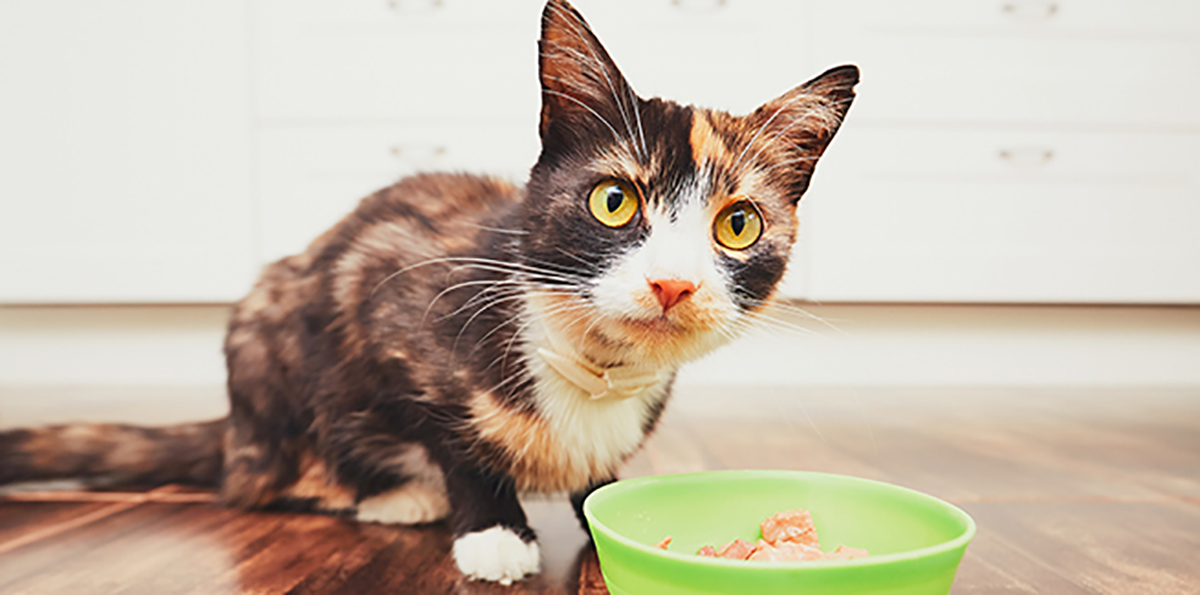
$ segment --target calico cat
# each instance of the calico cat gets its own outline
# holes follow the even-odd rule
[[[497,179],[461,174],[420,174],[377,192],[300,254],[269,265],[252,291],[234,307],[225,344],[231,412],[225,420],[163,428],[80,424],[0,433],[0,483],[70,476],[144,484],[175,482],[218,485],[222,502],[241,508],[303,508],[385,523],[425,523],[447,518],[455,536],[452,555],[468,577],[508,583],[538,571],[540,553],[516,495],[524,491],[569,493],[577,511],[587,493],[610,481],[653,429],[665,405],[677,368],[735,337],[775,295],[797,233],[796,208],[818,161],[850,107],[859,73],[854,66],[837,67],[742,116],[637,96],[579,13],[564,0],[549,0],[543,13],[540,58],[542,151],[524,188]]]

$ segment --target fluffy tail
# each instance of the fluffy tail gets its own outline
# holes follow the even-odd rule
[[[70,478],[78,478],[118,485],[160,485],[170,483],[215,486],[220,483],[222,464],[222,439],[227,422],[225,418],[213,421],[154,428],[112,424],[74,424],[0,432],[0,485],[16,482]]]

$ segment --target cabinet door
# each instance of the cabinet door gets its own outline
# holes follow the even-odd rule
[[[818,63],[857,62],[864,76],[852,113],[858,122],[888,123],[911,121],[965,125],[1000,122],[1043,125],[1126,126],[1163,130],[1200,127],[1200,6],[1188,0],[1011,0],[990,2],[953,0],[825,0],[815,3],[814,56]]]
[[[845,126],[820,167],[806,206],[810,274],[807,297],[829,301],[1019,302],[1116,303],[1194,303],[1200,301],[1200,174],[1194,165],[1200,160],[1200,136],[1186,134],[1049,132],[929,129],[925,127],[857,127]]]
[[[438,119],[445,121],[477,120],[533,114],[538,110],[537,58],[540,0],[277,0],[258,0],[255,5],[256,116],[274,122],[319,119],[323,120]]]
[[[0,4],[0,252],[0,302],[214,302],[235,299],[248,288],[256,268],[251,214],[248,22],[247,6],[235,0],[196,2],[160,2],[152,0],[66,1],[6,0]]]

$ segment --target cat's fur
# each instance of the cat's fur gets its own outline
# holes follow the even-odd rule
[[[796,208],[816,164],[850,105],[858,73],[852,65],[833,69],[743,117],[636,96],[580,15],[563,0],[551,0],[545,8],[540,46],[542,152],[524,189],[489,177],[443,174],[415,175],[373,195],[302,253],[269,265],[253,290],[233,310],[225,345],[231,413],[227,420],[157,429],[110,425],[74,425],[0,433],[0,482],[69,476],[147,483],[182,482],[219,485],[222,501],[241,508],[284,507],[354,514],[361,520],[417,524],[448,518],[456,537],[453,554],[461,570],[471,577],[508,582],[538,570],[536,541],[516,497],[519,491],[568,492],[577,506],[591,489],[613,480],[620,465],[636,451],[661,415],[677,367],[736,335],[771,298],[786,268],[797,228]],[[550,366],[539,348],[593,367],[649,377],[648,385],[620,398],[594,398]],[[765,223],[762,238],[745,250],[726,249],[713,241],[713,218],[722,207],[738,197],[755,201]],[[588,212],[587,197],[595,184],[609,178],[629,182],[642,197],[634,221],[620,228],[605,227]],[[684,281],[691,287],[670,304],[656,297],[655,283],[662,279]]]

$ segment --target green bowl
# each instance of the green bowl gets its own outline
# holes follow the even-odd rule
[[[738,593],[871,594],[948,594],[960,561],[975,531],[975,523],[963,510],[941,500],[909,489],[863,479],[829,474],[787,471],[721,471],[647,477],[620,481],[593,492],[584,503],[584,513],[590,525],[603,576],[612,594]],[[718,547],[738,537],[752,543],[760,537],[759,523],[776,512],[798,508],[810,509],[823,548],[828,552],[843,544],[869,550],[870,557],[844,561],[802,562],[757,562],[709,558],[694,555],[703,544]],[[673,537],[669,551],[654,547],[666,536]]]

